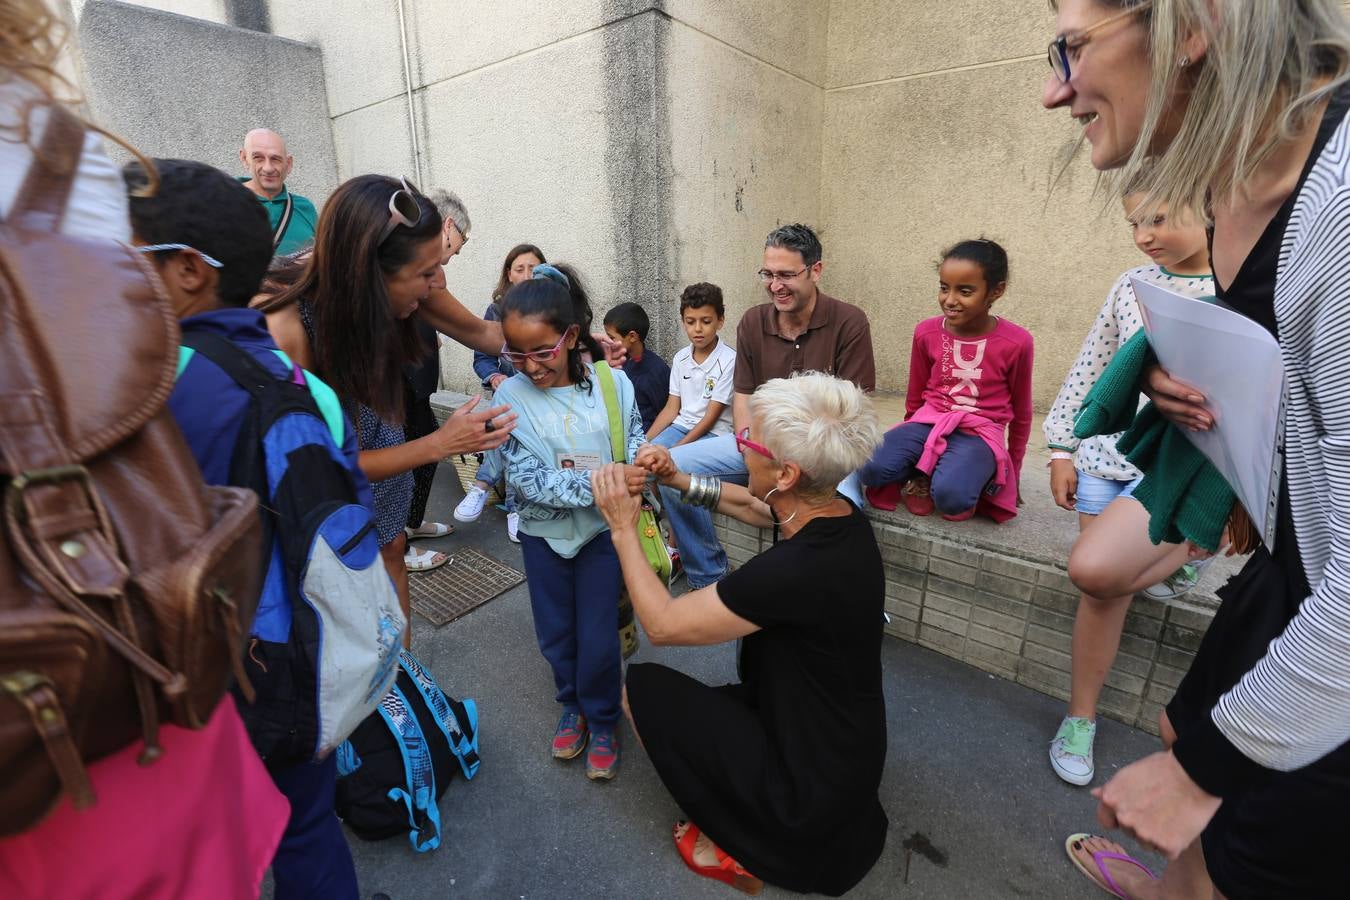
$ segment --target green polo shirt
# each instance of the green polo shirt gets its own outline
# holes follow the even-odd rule
[[[274,233],[284,213],[288,195],[292,201],[292,216],[285,233],[275,251],[277,255],[290,254],[313,243],[317,218],[317,212],[311,201],[301,195],[290,193],[284,188],[276,197],[271,199],[255,194],[263,205],[267,213]],[[245,183],[252,179],[246,176],[236,178],[239,182]]]

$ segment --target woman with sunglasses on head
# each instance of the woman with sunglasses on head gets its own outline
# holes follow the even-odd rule
[[[764,382],[749,399],[749,425],[736,436],[748,475],[748,487],[677,471],[667,448],[646,444],[636,460],[685,501],[760,527],[777,527],[783,539],[719,582],[674,599],[648,565],[636,529],[642,490],[622,467],[609,466],[597,477],[596,502],[608,523],[636,614],[652,644],[694,646],[740,640],[740,683],[713,688],[661,664],[631,664],[625,690],[625,712],[667,789],[690,820],[674,826],[675,848],[692,871],[755,894],[765,881],[798,892],[844,895],[866,875],[881,854],[888,825],[878,794],[886,752],[886,724],[880,659],[885,586],[882,560],[869,521],[835,486],[869,459],[883,436],[870,401],[854,383],[812,372]]]
[[[1098,793],[1102,823],[1124,829],[1174,859],[1160,880],[1106,839],[1076,834],[1066,844],[1071,860],[1098,885],[1120,897],[1317,897],[1343,895],[1344,814],[1350,798],[1350,524],[1350,337],[1344,320],[1350,297],[1350,29],[1339,0],[1124,0],[1060,0],[1043,103],[1066,108],[1084,125],[1093,165],[1127,184],[1140,175],[1147,201],[1211,221],[1211,260],[1219,302],[1264,326],[1279,342],[1285,373],[1281,482],[1273,546],[1259,547],[1241,573],[1220,592],[1222,603],[1160,724],[1166,749],[1122,770]],[[1147,375],[1148,393],[1161,412],[1180,427],[1203,430],[1215,422],[1201,394],[1155,367]]]
[[[413,470],[453,455],[491,449],[505,442],[516,419],[505,406],[478,412],[472,399],[429,435],[409,441],[405,438],[405,368],[420,361],[427,348],[419,338],[410,317],[426,303],[431,314],[423,317],[434,327],[480,348],[500,343],[500,331],[472,315],[444,290],[433,291],[443,253],[442,220],[433,203],[405,182],[374,174],[345,181],[328,199],[318,222],[312,256],[298,281],[259,305],[277,342],[297,363],[326,381],[338,393],[357,427],[361,466],[372,486],[378,531],[385,565],[397,585],[405,614],[409,612],[405,527],[413,501]]]
[[[517,373],[499,385],[496,397],[520,413],[519,425],[503,448],[507,484],[516,492],[520,539],[539,647],[551,667],[562,712],[550,744],[553,758],[569,761],[587,750],[586,773],[591,780],[611,780],[619,764],[618,726],[622,670],[617,607],[622,582],[618,562],[594,503],[592,478],[602,465],[612,461],[611,420],[618,422],[629,459],[645,439],[632,385],[621,371],[608,371],[603,361],[593,366],[584,356],[602,354],[590,335],[592,312],[573,270],[539,264],[530,279],[510,287],[502,301],[502,326],[507,344],[501,352]],[[608,408],[601,378],[612,378],[617,411]],[[639,485],[646,480],[641,470],[629,467]]]

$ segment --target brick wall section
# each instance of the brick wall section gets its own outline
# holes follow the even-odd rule
[[[874,519],[873,524],[885,565],[887,632],[1064,701],[1069,695],[1071,635],[1078,595],[1060,562],[1019,559],[990,547],[946,541]],[[1108,676],[1099,704],[1099,713],[1156,734],[1158,715],[1187,669],[1214,611],[1202,605],[1179,601],[1161,602],[1140,596],[1133,602],[1127,617],[1117,661]],[[733,568],[771,544],[771,534],[719,515],[714,518]]]

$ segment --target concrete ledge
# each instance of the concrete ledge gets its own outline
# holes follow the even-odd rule
[[[1043,452],[1030,451],[1024,465],[1025,503],[1016,519],[1001,525],[982,518],[952,524],[936,516],[919,518],[906,513],[867,509],[885,562],[887,632],[1054,697],[1068,700],[1072,627],[1080,594],[1067,577],[1066,561],[1077,532],[1076,515],[1055,507],[1039,479],[1044,466]],[[1127,617],[1117,660],[1106,681],[1098,706],[1101,714],[1156,734],[1158,713],[1171,698],[1218,606],[1214,591],[1241,566],[1242,559],[1218,559],[1206,569],[1199,588],[1181,598],[1165,602],[1138,596]],[[772,534],[717,515],[717,528],[733,567],[770,546]]]

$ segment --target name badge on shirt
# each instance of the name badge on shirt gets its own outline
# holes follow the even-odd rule
[[[573,451],[555,451],[555,458],[556,468],[563,469],[573,469],[592,472],[598,471],[604,465],[604,461],[600,454],[584,453]]]

